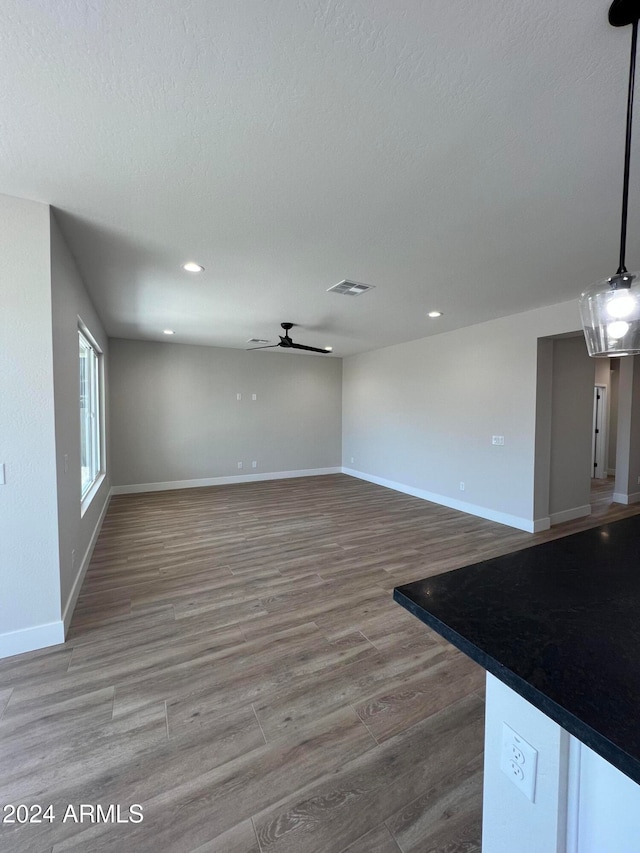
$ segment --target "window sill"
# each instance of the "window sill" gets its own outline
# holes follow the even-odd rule
[[[81,501],[81,519],[88,509],[93,499],[99,490],[106,476],[106,472],[101,472],[96,479]]]

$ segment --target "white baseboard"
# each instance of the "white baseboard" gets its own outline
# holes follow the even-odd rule
[[[10,632],[0,634],[0,659],[55,645],[64,643],[65,639],[64,623],[59,619],[58,621]]]
[[[95,546],[105,516],[110,502],[110,495],[108,495],[97,522],[84,556],[80,564],[79,570],[71,590],[66,604],[63,611],[63,619],[65,636],[68,631],[76,604]]]
[[[583,505],[581,506],[575,507],[555,513],[550,513],[550,522],[552,526],[586,516],[591,514],[591,505]]]
[[[310,469],[228,476],[187,480],[112,486],[110,495],[118,495],[193,488],[263,481],[335,474],[344,471],[340,466],[327,468]]]
[[[607,475],[610,476],[614,476],[615,478],[615,468],[610,468],[608,469],[607,470]]]
[[[532,532],[536,533],[544,531],[550,529],[551,523],[551,517],[544,517],[539,519],[535,519],[533,523],[533,530]]]
[[[342,467],[342,473],[388,488],[469,514],[532,533],[534,529],[534,521],[524,518],[492,510],[488,508],[455,499],[371,475],[350,468]]]
[[[640,491],[635,493],[626,494],[622,493],[614,493],[612,498],[613,502],[622,504],[627,505],[634,504],[640,502]]]

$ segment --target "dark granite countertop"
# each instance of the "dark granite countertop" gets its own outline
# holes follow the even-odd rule
[[[393,592],[396,601],[633,780],[640,784],[640,515],[398,587]]]

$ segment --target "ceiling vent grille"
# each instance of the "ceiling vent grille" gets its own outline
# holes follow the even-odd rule
[[[375,286],[348,280],[344,280],[328,289],[327,292],[333,292],[344,295],[353,296],[358,296],[373,288]]]

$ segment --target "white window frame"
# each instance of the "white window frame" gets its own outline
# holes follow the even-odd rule
[[[81,516],[85,512],[99,488],[105,476],[104,453],[105,449],[104,434],[103,353],[84,324],[79,319],[78,326],[79,352],[79,394],[81,478],[80,484],[81,498]],[[83,352],[85,353],[86,363],[83,370]],[[88,476],[85,480],[85,472],[88,468]]]

